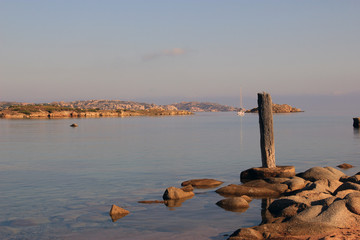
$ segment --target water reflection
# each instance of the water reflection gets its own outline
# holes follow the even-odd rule
[[[360,137],[360,129],[358,128],[353,127],[355,128],[353,128],[354,138],[359,139]]]
[[[261,206],[261,214],[262,220],[261,224],[265,224],[269,222],[269,218],[270,219],[272,218],[272,214],[270,213],[268,209],[271,204],[275,199],[269,198],[264,198],[266,199],[262,199]]]

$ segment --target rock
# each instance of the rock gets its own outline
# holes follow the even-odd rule
[[[244,198],[249,204],[252,200],[252,198],[246,195],[244,195],[240,197]]]
[[[287,217],[296,215],[298,211],[299,212],[302,211],[308,207],[306,204],[297,202],[292,199],[288,198],[280,198],[280,199],[273,201],[268,208],[269,212],[275,217]]]
[[[180,185],[185,186],[191,185],[196,188],[213,188],[218,186],[222,184],[224,182],[213,179],[195,179],[191,180],[185,181]]]
[[[295,175],[295,167],[293,166],[278,166],[274,168],[262,168],[264,167],[251,168],[242,172],[241,171],[240,178],[241,182],[247,182],[252,180],[270,178],[287,178],[294,177]]]
[[[307,180],[315,182],[314,181],[325,179],[332,180],[340,180],[340,178],[345,176],[346,175],[342,172],[334,168],[330,167],[314,167],[302,173],[298,174],[298,176]]]
[[[318,192],[328,193],[332,193],[338,189],[338,187],[342,185],[343,183],[337,180],[335,180],[321,179],[307,185],[304,189],[307,190],[312,190]]]
[[[252,197],[277,197],[280,195],[277,191],[270,189],[262,187],[250,187],[242,185],[237,185],[231,184],[229,185],[216,190],[216,193],[226,197],[229,196],[239,196],[246,195]]]
[[[79,127],[77,126],[79,125],[74,123],[69,126],[71,127]]]
[[[138,203],[147,204],[154,204],[163,203],[163,204],[167,201],[155,200],[144,200],[142,201],[138,201]]]
[[[254,229],[250,228],[242,228],[233,233],[229,238],[229,240],[259,240],[264,239],[263,235],[259,232]]]
[[[360,184],[360,175],[358,174],[350,177],[346,176],[341,178],[340,181],[343,182],[351,182],[355,183]]]
[[[334,195],[337,195],[339,191],[340,192],[346,190],[353,190],[360,191],[360,184],[350,182],[346,182],[341,185],[334,191]]]
[[[115,205],[116,204],[113,204],[109,213],[109,215],[110,215],[113,222],[115,222],[119,219],[129,214],[130,212],[127,210]]]
[[[163,195],[163,199],[166,200],[175,200],[187,198],[191,198],[195,195],[194,194],[193,192],[186,192],[179,188],[174,187],[170,187],[166,189]]]
[[[346,200],[346,206],[348,209],[350,211],[355,214],[360,215],[360,193],[358,192],[354,193],[351,193],[347,195],[344,199]]]
[[[248,187],[259,188],[265,188],[273,190],[279,193],[283,193],[287,191],[288,189],[288,185],[280,183],[274,183],[272,184],[266,181],[268,179],[263,180],[259,179],[260,180],[255,180],[247,182],[244,184],[243,185]]]
[[[342,164],[337,166],[338,168],[347,169],[352,168],[354,167],[350,164],[344,163]]]
[[[353,118],[353,127],[357,129],[358,129],[360,124],[359,125],[360,121],[360,118]]]
[[[243,212],[247,210],[248,207],[249,209],[249,204],[247,200],[245,198],[241,197],[231,197],[233,198],[229,198],[218,201],[216,204],[217,205],[224,209],[228,211],[239,212]]]
[[[186,192],[190,192],[194,191],[194,189],[192,185],[188,185],[181,188],[181,189]]]
[[[304,179],[299,177],[294,177],[282,183],[288,185],[289,192],[290,191],[294,191],[299,190],[305,187],[306,183]]]
[[[349,210],[346,206],[346,201],[344,200],[337,200],[332,203],[329,207],[322,211],[319,215],[314,218],[312,218],[310,222],[314,222],[325,223],[331,226],[343,228],[354,226],[355,222],[360,220],[360,218],[356,219],[356,215],[349,211]]]

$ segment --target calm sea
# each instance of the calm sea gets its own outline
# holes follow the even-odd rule
[[[214,178],[225,182],[223,186],[233,183],[238,185],[240,172],[248,168],[261,165],[258,118],[257,114],[249,114],[244,117],[239,117],[234,113],[203,113],[190,116],[81,119],[39,120],[0,120],[0,239],[226,239],[228,235],[240,227],[247,227],[259,224],[261,220],[261,200],[253,200],[249,209],[242,213],[226,211],[214,204],[223,198],[210,189],[195,190],[195,197],[184,202],[181,207],[170,208],[162,204],[139,204],[140,200],[162,200],[162,195],[166,188],[172,186],[180,187],[182,181],[197,178]],[[350,176],[360,171],[360,132],[353,129],[351,117],[338,116],[330,117],[308,114],[302,113],[274,116],[276,159],[278,165],[295,165],[297,173],[314,166],[336,166],[342,163],[349,163],[357,167],[344,172]],[[129,215],[115,222],[111,221],[108,213],[113,203],[130,211]],[[80,126],[76,128],[68,127],[74,122]]]

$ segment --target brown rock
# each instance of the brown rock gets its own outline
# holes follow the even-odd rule
[[[185,181],[180,185],[185,186],[191,185],[196,188],[213,188],[218,186],[222,184],[224,182],[213,179],[195,179],[191,180]]]
[[[138,201],[138,203],[149,204],[153,204],[164,203],[167,201],[155,200],[145,200],[141,201]]]
[[[229,196],[239,196],[246,195],[252,197],[275,197],[279,196],[279,192],[278,192],[274,190],[262,187],[250,187],[242,185],[236,185],[233,184],[226,186],[216,190],[216,193],[226,197]]]
[[[339,180],[340,178],[345,176],[346,175],[342,172],[334,168],[330,167],[314,167],[302,173],[298,174],[298,176],[307,180],[311,181],[315,181],[324,179],[331,180]]]
[[[259,240],[264,239],[263,235],[259,232],[254,229],[250,228],[243,228],[241,229],[240,229],[235,232],[230,236],[229,240]]]
[[[181,189],[186,192],[190,192],[194,191],[194,189],[192,185],[188,185],[181,188]]]
[[[337,166],[338,168],[347,169],[352,168],[354,167],[350,164],[344,163],[342,164]]]
[[[274,168],[262,168],[264,167],[251,168],[242,172],[241,172],[240,176],[241,182],[247,182],[252,180],[270,178],[287,178],[294,177],[295,175],[295,167],[293,166],[278,166]]]
[[[298,177],[294,177],[282,183],[288,185],[289,192],[290,191],[294,191],[299,190],[305,187],[306,183],[304,179]]]
[[[255,180],[247,182],[244,184],[242,185],[244,186],[258,188],[265,188],[273,190],[279,193],[283,193],[287,191],[288,189],[288,185],[280,183],[270,183],[265,180],[259,179],[260,180]]]
[[[179,188],[174,187],[170,187],[166,189],[163,195],[163,199],[166,200],[175,200],[187,198],[191,198],[195,195],[194,194],[193,192],[186,192]]]
[[[123,217],[129,214],[130,213],[129,211],[122,208],[113,204],[109,213],[109,215],[110,215],[113,222],[114,222]]]
[[[229,198],[218,201],[216,204],[217,205],[224,209],[228,211],[239,212],[243,212],[247,210],[248,207],[249,209],[249,204],[247,200],[245,198],[241,197],[232,197],[234,198]]]
[[[348,194],[345,198],[346,202],[346,206],[350,212],[360,215],[360,192],[354,192],[356,193],[352,193]]]

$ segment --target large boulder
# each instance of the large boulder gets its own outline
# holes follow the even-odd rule
[[[302,173],[298,174],[298,176],[307,180],[311,181],[315,182],[314,181],[326,179],[329,180],[341,180],[339,179],[347,175],[344,174],[344,173],[334,168],[330,167],[314,167]]]

